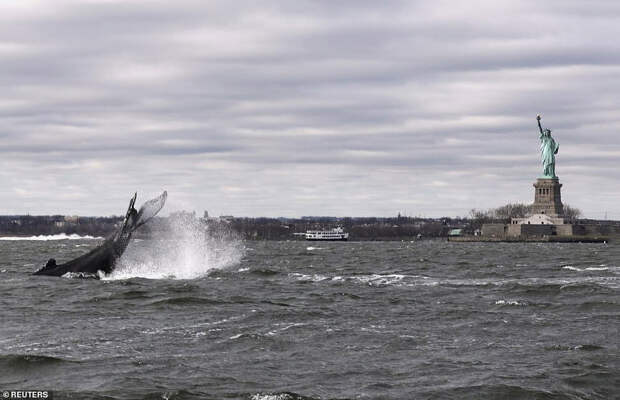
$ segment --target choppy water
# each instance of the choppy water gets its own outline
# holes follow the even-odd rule
[[[208,256],[176,255],[165,263],[143,259],[146,249],[160,248],[146,242],[136,242],[113,279],[91,280],[29,276],[52,255],[60,262],[86,251],[96,240],[59,240],[55,241],[0,241],[0,389],[52,389],[56,398],[95,399],[249,399],[256,400],[343,399],[619,399],[620,246],[612,244],[511,244],[447,243],[442,241],[338,243],[278,242],[247,242],[238,247],[211,243]]]

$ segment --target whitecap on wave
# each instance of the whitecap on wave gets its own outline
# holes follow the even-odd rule
[[[428,277],[417,275],[389,274],[377,274],[350,276],[330,276],[319,274],[314,274],[290,273],[289,277],[293,278],[299,281],[306,282],[320,282],[325,281],[340,282],[351,281],[371,286],[379,286],[394,285],[399,286],[434,285],[438,283],[435,281],[430,281]]]
[[[76,234],[72,234],[68,235],[64,233],[53,235],[43,235],[24,237],[16,236],[12,236],[0,237],[0,240],[5,241],[41,241],[64,240],[96,240],[103,239],[103,237],[96,237],[87,235],[85,236],[81,236]]]
[[[287,393],[282,393],[280,394],[254,394],[251,398],[251,400],[294,400],[300,397],[294,397],[291,395]]]
[[[501,305],[520,306],[524,306],[528,305],[526,303],[515,300],[498,300],[494,303],[497,305]]]
[[[82,272],[67,272],[61,276],[62,278],[75,279],[100,279],[100,275],[98,274]]]
[[[299,281],[303,281],[318,282],[328,280],[333,279],[329,277],[324,275],[316,274],[310,275],[298,273],[292,273],[288,275]]]
[[[564,269],[581,272],[586,271],[605,271],[609,269],[609,268],[605,266],[593,267],[587,267],[584,269],[579,268],[568,265],[566,266],[564,266],[563,269]]]

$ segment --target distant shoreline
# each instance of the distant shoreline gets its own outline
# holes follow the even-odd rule
[[[471,236],[449,237],[448,242],[465,243],[609,243],[612,239],[611,237],[603,236],[582,236],[576,235],[574,236],[548,236],[538,237],[518,238],[520,237],[512,238],[499,238],[491,237]]]
[[[205,229],[231,233],[245,240],[304,241],[304,233],[309,230],[326,229],[341,227],[348,233],[351,241],[412,241],[432,239],[446,239],[456,230],[461,237],[472,236],[479,231],[483,223],[497,221],[466,218],[429,218],[398,216],[394,217],[330,217],[326,216],[291,218],[254,218],[227,216],[198,218],[195,213],[179,213],[166,217],[157,217],[137,231],[135,237],[145,239],[176,226],[189,224],[201,226]],[[53,215],[55,216],[0,216],[0,238],[14,237],[20,239],[43,236],[40,240],[48,239],[62,240],[61,235],[73,236],[67,239],[82,237],[86,239],[107,237],[117,229],[122,219],[121,217],[86,217]],[[601,226],[599,236],[617,236],[620,232],[620,221],[581,220],[577,223]],[[472,241],[472,239],[455,239],[461,241]]]

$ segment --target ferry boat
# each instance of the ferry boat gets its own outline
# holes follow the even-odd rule
[[[330,230],[322,231],[314,231],[310,230],[306,231],[305,235],[305,239],[311,241],[348,241],[349,233],[344,232],[343,228],[338,227]]]

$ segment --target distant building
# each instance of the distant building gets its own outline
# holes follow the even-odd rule
[[[79,222],[79,217],[77,216],[65,216],[64,219],[65,222],[69,224],[78,224]]]

